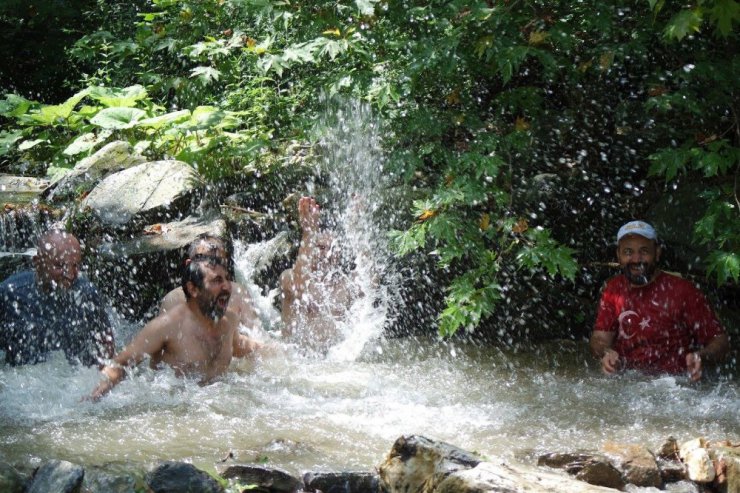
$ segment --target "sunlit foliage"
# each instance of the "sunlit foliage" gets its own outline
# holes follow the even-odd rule
[[[440,267],[450,273],[446,308],[440,315],[439,331],[447,336],[462,328],[471,331],[496,310],[507,285],[544,276],[556,285],[577,279],[580,266],[599,257],[594,253],[622,222],[645,213],[645,196],[684,181],[703,180],[706,210],[695,228],[696,240],[712,248],[706,268],[719,284],[740,281],[740,202],[738,198],[739,151],[737,26],[740,10],[735,0],[701,0],[689,6],[660,0],[634,2],[584,1],[423,1],[274,2],[266,0],[154,0],[133,2],[101,2],[85,15],[99,27],[81,38],[68,53],[85,71],[76,94],[60,105],[43,105],[8,93],[0,106],[0,114],[11,123],[0,135],[0,155],[52,163],[51,171],[70,165],[112,139],[125,139],[153,157],[171,156],[190,162],[215,181],[263,164],[288,141],[304,140],[320,108],[319,94],[343,94],[369,101],[390,127],[386,142],[393,179],[417,190],[417,200],[408,212],[407,228],[392,233],[399,255],[422,251],[432,254]]]

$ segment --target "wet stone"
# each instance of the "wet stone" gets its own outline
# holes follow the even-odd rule
[[[0,491],[10,493],[21,493],[25,490],[26,480],[15,468],[8,464],[0,461]]]
[[[298,479],[287,472],[280,469],[248,465],[231,465],[218,468],[220,476],[226,479],[234,479],[245,485],[250,485],[249,491],[254,492],[277,493],[294,493],[302,488],[302,482]]]
[[[310,492],[335,493],[379,493],[379,478],[376,474],[365,472],[340,472],[336,473],[332,472],[327,473],[323,472],[308,472],[303,476],[304,486],[304,490]]]
[[[663,482],[668,483],[677,482],[686,479],[686,470],[684,464],[676,460],[669,460],[658,458],[658,464]]]
[[[570,464],[583,464],[595,457],[593,454],[573,452],[575,453],[551,453],[540,456],[537,463],[538,466],[545,466],[560,469],[566,468]]]
[[[187,492],[210,493],[223,493],[224,489],[216,480],[206,473],[187,463],[169,461],[161,464],[149,473],[146,478],[147,484],[153,493],[182,493]]]
[[[664,459],[671,460],[675,460],[679,458],[680,447],[677,441],[674,437],[669,437],[663,445],[659,448],[657,453],[657,457]]]
[[[603,461],[588,461],[576,475],[576,479],[595,485],[621,490],[625,487],[626,483],[620,471],[611,464]]]
[[[131,475],[116,475],[107,473],[103,471],[92,468],[87,468],[86,473],[83,490],[87,493],[136,493],[142,489],[137,490],[137,483],[135,478]]]
[[[430,493],[448,476],[455,472],[470,469],[481,463],[481,459],[473,454],[447,443],[434,441],[424,437],[413,436],[403,436],[397,439],[386,459],[379,467],[380,480],[382,489],[390,493],[403,493],[407,492]]]
[[[52,460],[41,466],[36,472],[32,480],[28,493],[47,493],[51,492],[66,493],[76,493],[80,491],[84,476],[84,469],[80,466],[71,463],[66,461]]]
[[[642,446],[630,444],[607,443],[604,448],[604,451],[618,462],[618,466],[622,471],[627,482],[642,487],[651,487],[660,488],[662,485],[662,478],[655,458],[649,450]]]

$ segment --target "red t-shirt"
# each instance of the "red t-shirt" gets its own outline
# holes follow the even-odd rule
[[[631,286],[625,275],[618,275],[608,281],[601,296],[594,331],[616,332],[613,349],[618,352],[628,368],[637,368],[643,370],[678,374],[686,371],[686,354],[699,346],[705,345],[714,337],[724,333],[722,326],[702,293],[689,281],[660,271],[652,282],[640,287]]]

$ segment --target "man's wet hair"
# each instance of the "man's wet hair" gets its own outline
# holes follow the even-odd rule
[[[187,283],[192,282],[194,286],[201,290],[204,286],[205,272],[203,268],[205,265],[212,266],[220,265],[226,268],[226,266],[221,258],[213,256],[215,257],[205,257],[201,259],[192,261],[184,268],[181,284],[186,300],[192,297],[187,288]]]
[[[218,258],[220,264],[226,268],[231,278],[234,276],[233,245],[228,237],[225,238],[208,233],[200,233],[190,244],[187,251],[187,257],[192,262],[214,258]],[[198,249],[204,244],[208,245],[208,253],[197,253]],[[225,264],[217,251],[223,251],[226,258]]]

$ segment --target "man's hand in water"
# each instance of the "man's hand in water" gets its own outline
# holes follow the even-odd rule
[[[602,358],[601,359],[602,369],[606,374],[611,374],[618,370],[620,362],[620,358],[618,353],[612,349],[606,349]]]
[[[689,378],[693,381],[697,381],[701,379],[702,375],[702,360],[700,354],[693,352],[686,355],[686,361]]]

